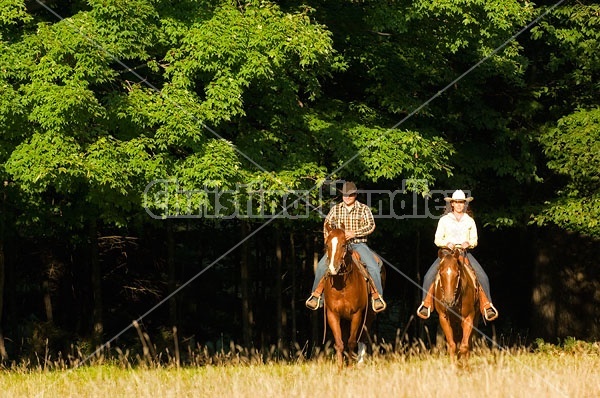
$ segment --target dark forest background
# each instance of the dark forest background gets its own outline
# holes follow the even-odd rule
[[[435,328],[435,320],[417,321],[413,315],[420,301],[420,279],[435,256],[433,237],[443,197],[458,188],[470,192],[480,243],[473,253],[487,270],[500,319],[480,328],[504,345],[529,344],[539,337],[553,343],[567,337],[596,341],[600,336],[598,254],[600,234],[600,6],[592,1],[537,2],[505,1],[284,1],[138,0],[39,1],[5,0],[0,7],[0,270],[0,357],[12,361],[53,353],[91,352],[102,344],[133,349],[141,347],[134,319],[158,348],[173,346],[174,329],[182,347],[221,349],[233,342],[247,348],[313,349],[322,343],[323,315],[303,307],[313,280],[313,266],[323,250],[322,215],[336,199],[335,181],[352,180],[362,189],[359,200],[368,201],[368,192],[400,192],[405,204],[394,203],[398,217],[379,218],[369,245],[386,259],[388,279],[384,295],[389,306],[374,325],[378,340],[394,344],[410,344]],[[288,206],[303,217],[256,217],[257,213],[277,214]],[[433,217],[411,217],[428,209]],[[217,202],[214,192],[225,193]]]

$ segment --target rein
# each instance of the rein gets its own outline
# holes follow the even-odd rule
[[[345,261],[346,253],[344,256],[343,263],[343,267],[341,267],[336,275],[329,275],[332,276],[336,276],[338,275],[342,276],[347,275],[353,271],[354,267],[354,261],[349,262],[349,263]]]
[[[346,263],[346,257],[348,253],[348,244],[343,244],[344,250],[343,254],[341,258],[341,264],[338,273],[332,275],[328,269],[327,273],[327,277],[339,276],[343,276],[349,274],[353,269],[353,260],[349,265],[347,261]]]
[[[458,301],[458,294],[461,281],[461,273],[462,275],[461,268],[461,262],[457,259],[458,266],[457,271],[457,278],[453,293],[453,301],[448,305],[452,306],[456,305]],[[446,259],[442,259],[440,263],[440,271],[442,262]],[[441,284],[441,280],[440,278],[440,282]],[[466,254],[465,257],[466,259]]]
[[[464,291],[467,287],[469,278],[472,281],[473,287],[476,293],[478,288],[476,279],[473,279],[472,270],[469,259],[468,259],[466,250],[459,248],[460,254],[457,260],[458,266],[458,274],[456,284],[455,288],[454,286],[453,301],[449,304],[452,306],[456,305],[459,297]],[[461,282],[463,278],[463,273],[467,274],[467,279],[465,279],[466,282],[461,285]]]

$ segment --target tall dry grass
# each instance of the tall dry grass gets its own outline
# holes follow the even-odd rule
[[[471,358],[468,369],[453,367],[444,352],[428,353],[415,346],[393,352],[379,346],[373,347],[376,353],[364,365],[348,367],[339,372],[333,359],[332,350],[327,348],[306,360],[301,351],[284,358],[274,349],[269,352],[250,351],[232,345],[229,351],[210,354],[204,349],[195,351],[186,367],[177,362],[176,356],[165,354],[167,360],[131,357],[121,351],[120,357],[110,358],[100,355],[82,366],[69,368],[67,361],[61,360],[35,366],[25,364],[8,366],[0,372],[0,397],[119,397],[124,396],[147,397],[288,397],[429,397],[434,396],[455,397],[600,397],[600,345],[570,340],[568,345],[557,346],[540,342],[535,350],[520,348],[492,350],[485,347],[478,347]]]

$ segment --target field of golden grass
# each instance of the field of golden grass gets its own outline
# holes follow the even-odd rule
[[[330,354],[323,354],[314,359],[300,359],[292,361],[261,360],[242,358],[197,366],[177,366],[172,363],[158,365],[97,362],[92,365],[84,365],[70,369],[30,368],[14,366],[0,371],[0,397],[120,397],[124,396],[145,397],[244,397],[252,398],[277,397],[429,397],[433,396],[456,397],[524,397],[600,397],[600,344],[582,343],[579,348],[559,349],[549,345],[535,351],[523,349],[501,350],[485,350],[473,353],[467,370],[453,366],[445,354],[391,354],[371,356],[364,364],[345,368],[340,372]]]

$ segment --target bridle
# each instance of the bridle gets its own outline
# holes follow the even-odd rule
[[[457,303],[458,299],[458,293],[461,280],[461,276],[460,263],[459,259],[456,259],[457,264],[457,268],[456,273],[457,273],[456,284],[453,291],[453,296],[452,294],[453,299],[449,304],[448,302],[448,306],[452,307],[453,306]],[[440,275],[441,274],[442,264],[446,259],[446,257],[444,257],[444,258],[440,260],[439,271]],[[443,284],[443,278],[440,277],[440,282],[438,282],[442,285],[442,289],[444,287]]]
[[[338,271],[336,274],[332,274],[328,269],[327,274],[328,275],[330,276],[345,275],[352,271],[353,263],[354,262],[350,262],[350,264],[345,263],[345,259],[348,253],[348,245],[349,245],[346,241],[344,244],[340,245],[343,249],[343,252],[340,258],[340,263],[336,264],[333,265],[337,267]],[[328,252],[327,258],[329,259],[329,254]],[[346,267],[343,266],[345,265]],[[341,270],[343,269],[344,271]]]

